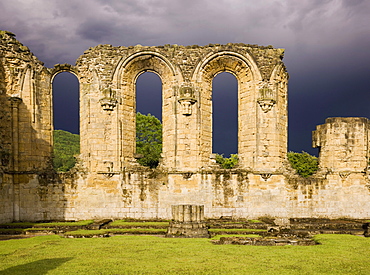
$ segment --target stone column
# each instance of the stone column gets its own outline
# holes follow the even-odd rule
[[[171,222],[166,236],[169,237],[176,237],[199,238],[208,238],[209,236],[208,229],[204,220],[204,205],[172,205],[172,209],[173,221]]]
[[[10,100],[11,104],[12,120],[12,147],[11,166],[13,185],[13,221],[19,221],[20,217],[20,198],[19,181],[18,177],[19,167],[19,105],[22,101],[22,99],[17,97],[11,97]]]

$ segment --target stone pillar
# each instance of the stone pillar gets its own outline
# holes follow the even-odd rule
[[[208,238],[209,236],[208,229],[204,221],[204,205],[172,205],[172,209],[173,221],[171,222],[166,236],[168,237],[203,238]]]
[[[11,104],[12,120],[12,147],[11,166],[11,170],[13,174],[12,178],[13,182],[13,221],[19,221],[20,217],[20,198],[19,181],[18,177],[19,167],[19,105],[22,101],[22,99],[17,97],[11,97],[10,100]]]
[[[338,172],[342,173],[351,172],[355,172],[362,173],[368,166],[368,145],[369,121],[367,118],[353,117],[335,117],[326,119],[325,124],[317,126],[315,131],[313,131],[313,147],[317,147],[320,148],[319,161],[321,169],[327,169],[333,172]]]

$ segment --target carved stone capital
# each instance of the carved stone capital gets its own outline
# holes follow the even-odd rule
[[[265,181],[266,181],[273,175],[270,173],[263,173],[259,175],[261,176],[261,178]]]
[[[195,93],[193,85],[190,83],[184,83],[179,89],[179,97],[178,102],[181,104],[182,108],[182,114],[186,116],[190,116],[192,113],[192,108],[191,106],[197,102],[196,98],[195,97]]]
[[[261,108],[264,113],[266,113],[270,111],[276,102],[274,101],[276,100],[270,99],[258,99],[257,101]]]
[[[261,108],[264,113],[266,113],[270,111],[274,105],[276,103],[274,90],[270,88],[271,84],[267,83],[265,83],[259,91],[259,97],[257,101]]]
[[[339,177],[340,175],[341,179],[346,180],[347,178],[351,173],[352,172],[339,172]]]
[[[14,96],[12,97],[9,98],[9,99],[11,103],[11,107],[14,108],[18,108],[19,105],[22,101],[22,99],[18,97]]]
[[[114,92],[111,88],[107,88],[102,91],[103,95],[103,98],[100,99],[100,103],[104,111],[113,111],[118,102],[116,98],[115,90]]]

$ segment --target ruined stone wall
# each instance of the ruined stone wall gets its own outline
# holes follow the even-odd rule
[[[365,171],[369,165],[369,142],[368,138],[370,126],[368,118],[345,117],[347,118],[335,117],[337,118],[327,118],[325,124],[317,126],[315,131],[313,133],[313,147],[317,147],[320,148],[320,166],[334,172],[360,172],[360,173]]]
[[[210,171],[193,174],[186,173],[168,174],[157,171],[140,171],[128,172],[122,175],[115,175],[110,178],[106,176],[97,174],[94,179],[87,180],[82,177],[77,180],[75,186],[67,185],[64,195],[67,204],[63,217],[68,220],[93,219],[111,218],[115,219],[132,218],[141,219],[171,219],[171,205],[198,203],[205,206],[205,218],[218,218],[226,216],[236,219],[240,218],[255,219],[263,216],[278,217],[349,218],[369,218],[369,198],[370,194],[368,181],[363,175],[353,174],[344,179],[332,174],[323,175],[307,179],[296,176],[286,175],[261,175],[238,170],[228,171],[220,169],[219,171]]]
[[[6,88],[5,77],[5,69],[3,65],[3,56],[1,53],[0,58],[0,123],[0,196],[1,200],[0,209],[0,221],[3,220],[10,221],[12,216],[12,199],[10,190],[11,188],[10,179],[4,172],[9,165],[11,148],[11,119],[8,106],[9,102],[7,99],[5,88]]]
[[[52,124],[51,101],[51,89],[50,74],[39,60],[30,52],[28,48],[17,41],[12,33],[0,30],[0,99],[1,103],[0,120],[0,149],[1,159],[0,170],[1,174],[0,193],[5,201],[1,205],[0,219],[12,219],[19,220],[20,210],[22,202],[23,184],[28,184],[30,180],[46,169],[50,167],[50,163],[52,148]]]
[[[36,171],[46,166],[51,150],[52,138],[51,85],[50,76],[43,64],[30,52],[28,48],[20,43],[15,39],[13,34],[6,32],[1,32],[1,59],[4,80],[3,81],[2,96],[8,100],[4,107],[8,117],[1,121],[3,122],[8,131],[12,129],[2,142],[4,144],[12,144],[12,148],[8,148],[12,156],[9,166],[9,170],[28,172]]]
[[[68,220],[117,218],[171,218],[171,205],[180,204],[204,205],[206,219],[229,215],[234,218],[285,217],[370,218],[370,190],[368,165],[369,121],[363,118],[331,118],[323,125],[318,126],[313,135],[314,146],[320,147],[320,170],[307,180],[294,174],[287,164],[287,87],[288,75],[282,62],[283,50],[253,45],[239,44],[192,46],[167,45],[159,47],[116,47],[101,45],[87,50],[77,61],[75,66],[64,64],[48,69],[8,32],[0,32],[0,222],[23,220]],[[65,71],[75,74],[80,81],[80,114],[81,152],[77,166],[69,173],[55,173],[50,165],[52,154],[52,81],[55,75]],[[163,159],[157,170],[140,166],[135,159],[136,80],[140,74],[147,71],[157,73],[162,81]],[[224,71],[232,73],[238,81],[238,151],[240,162],[237,168],[229,170],[221,169],[212,158],[212,81],[215,75]]]
[[[117,172],[134,165],[135,144],[136,80],[141,73],[148,71],[156,72],[162,80],[163,154],[162,168],[177,171],[196,171],[202,167],[209,167],[212,148],[212,80],[219,72],[231,72],[238,80],[239,143],[240,167],[264,171],[276,171],[282,168],[282,164],[286,157],[287,137],[287,74],[282,62],[283,50],[242,44],[228,44],[226,45],[190,46],[167,45],[162,47],[113,47],[109,45],[102,45],[89,49],[78,60],[76,64],[80,81],[81,105],[81,156],[89,172]]]

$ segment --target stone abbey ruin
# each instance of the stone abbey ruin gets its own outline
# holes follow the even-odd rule
[[[204,218],[218,218],[222,216],[251,219],[266,216],[281,218],[370,218],[369,120],[365,118],[329,118],[313,132],[313,146],[320,148],[319,171],[309,178],[302,178],[291,169],[287,161],[287,89],[288,75],[282,61],[285,50],[253,45],[239,44],[196,46],[167,45],[158,47],[135,46],[131,47],[117,47],[101,45],[88,49],[77,61],[75,65],[59,64],[47,69],[11,32],[0,31],[0,222],[21,221],[98,219],[106,218],[171,219],[171,205],[204,205]],[[53,135],[52,82],[55,75],[66,71],[73,73],[80,82],[80,124],[81,150],[76,167],[68,173],[57,173],[52,169]],[[162,79],[163,151],[159,168],[151,169],[139,165],[135,158],[135,146],[136,80],[140,74],[147,71],[155,72]],[[215,162],[212,152],[212,80],[218,73],[227,71],[234,75],[238,82],[238,166],[232,169],[221,169]]]

